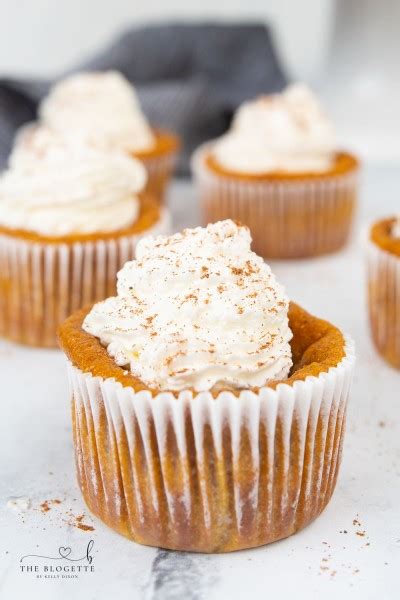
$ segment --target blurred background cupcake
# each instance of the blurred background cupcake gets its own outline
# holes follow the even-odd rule
[[[138,160],[120,154],[99,152],[83,148],[72,153],[62,148],[52,146],[38,166],[15,166],[4,172],[0,179],[0,335],[14,341],[35,346],[55,346],[57,326],[74,310],[90,302],[104,298],[114,291],[116,273],[125,262],[133,257],[138,238],[151,231],[160,232],[168,230],[168,212],[149,196],[141,195],[146,183],[146,170]]]
[[[338,250],[345,244],[349,236],[356,206],[358,161],[353,155],[338,149],[333,127],[322,111],[313,93],[303,85],[293,85],[280,94],[259,97],[242,105],[235,114],[231,128],[224,136],[199,148],[193,156],[193,171],[198,186],[204,223],[229,217],[247,224],[252,232],[255,251],[267,258],[297,258],[322,254]]]
[[[393,217],[380,220],[374,223],[370,229],[368,237],[367,248],[368,280],[368,303],[370,323],[373,341],[380,355],[393,367],[400,369],[400,217]]]
[[[148,177],[145,192],[152,195],[158,202],[163,203],[167,184],[171,176],[179,146],[178,137],[172,133],[151,127],[141,109],[133,86],[118,72],[110,71],[101,73],[91,72],[82,73],[68,77],[54,86],[40,104],[38,112],[39,122],[25,126],[19,134],[10,159],[11,165],[22,166],[41,159],[47,148],[53,144],[57,145],[84,146],[104,152],[121,152],[140,159],[146,167]]]

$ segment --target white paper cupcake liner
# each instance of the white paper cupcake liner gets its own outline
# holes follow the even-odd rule
[[[165,202],[166,191],[176,164],[177,154],[175,151],[158,156],[140,157],[140,161],[144,164],[148,175],[148,181],[144,193],[149,194],[161,204]]]
[[[368,302],[370,324],[372,336],[375,346],[382,357],[393,366],[400,369],[400,257],[390,253],[379,247],[368,238],[367,245]]]
[[[276,389],[264,388],[257,393],[242,391],[238,397],[230,392],[222,392],[215,398],[209,393],[180,392],[178,399],[170,393],[160,393],[154,397],[147,391],[135,392],[112,379],[102,379],[83,372],[68,362],[77,471],[81,489],[89,508],[108,525],[139,543],[181,550],[220,552],[262,545],[290,535],[310,522],[323,510],[333,493],[340,464],[347,402],[355,358],[352,340],[346,338],[346,356],[338,365],[327,372],[290,385],[280,384]]]
[[[169,232],[170,217],[167,211],[163,208],[159,221],[151,228],[139,234],[129,235],[102,240],[67,243],[44,243],[26,240],[0,233],[0,335],[14,341],[35,346],[52,347],[57,345],[56,332],[57,328],[70,314],[84,305],[98,301],[115,293],[116,275],[125,262],[134,258],[136,243],[145,235]]]
[[[204,144],[194,154],[192,160],[192,170],[198,186],[204,224],[230,218],[240,221],[249,226],[253,237],[253,250],[266,258],[299,258],[334,252],[344,246],[350,235],[356,206],[358,170],[326,177],[297,180],[262,180],[254,181],[217,174],[207,167],[205,160],[210,151],[210,144]]]

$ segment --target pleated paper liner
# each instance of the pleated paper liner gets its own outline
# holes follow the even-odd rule
[[[382,249],[368,238],[367,245],[368,300],[371,332],[374,344],[380,355],[393,367],[400,369],[400,257]]]
[[[205,144],[194,153],[192,161],[192,169],[198,187],[204,224],[228,218],[237,220],[249,226],[253,239],[253,251],[266,258],[296,258],[309,257],[337,251],[345,245],[350,235],[356,207],[357,193],[357,168],[345,173],[328,176],[304,178],[298,180],[289,178],[254,180],[219,174],[207,166],[206,159],[210,151],[210,144]]]
[[[43,243],[24,239],[0,233],[0,335],[16,342],[39,347],[57,347],[56,329],[73,312],[88,303],[93,303],[115,294],[116,284],[116,275],[125,262],[134,258],[136,245],[140,238],[150,234],[168,233],[170,221],[169,213],[163,208],[159,220],[150,228],[140,233],[105,238],[91,241],[64,243]]]
[[[166,548],[204,552],[224,552],[262,545],[289,536],[315,519],[329,502],[335,486],[340,465],[347,404],[354,362],[353,342],[346,338],[345,356],[337,366],[324,373],[290,385],[281,383],[276,389],[264,388],[257,393],[243,390],[238,398],[230,392],[222,392],[215,398],[209,393],[180,392],[178,399],[170,393],[160,393],[155,397],[148,391],[135,392],[112,379],[105,379],[85,373],[68,362],[72,401],[73,428],[79,484],[89,509],[109,526],[139,543]]]
[[[175,168],[178,154],[180,147],[180,141],[177,136],[169,132],[155,130],[157,144],[154,151],[134,153],[134,156],[140,160],[145,166],[148,176],[146,187],[144,193],[149,195],[157,200],[161,204],[165,203],[166,192]]]
[[[161,204],[165,203],[166,192],[174,170],[176,162],[176,154],[171,155],[156,157],[140,158],[145,167],[148,175],[148,179],[145,192],[150,194]]]

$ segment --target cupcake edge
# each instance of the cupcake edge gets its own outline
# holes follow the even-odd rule
[[[367,286],[368,298],[368,312],[371,335],[375,348],[383,359],[394,368],[400,369],[400,257],[386,249],[382,248],[370,238],[370,228],[366,237]]]
[[[104,379],[82,371],[67,360],[72,401],[72,411],[75,451],[79,483],[88,508],[109,526],[139,543],[173,549],[206,552],[224,552],[262,545],[290,535],[316,518],[329,501],[334,489],[340,464],[347,402],[355,359],[353,341],[345,337],[345,356],[337,366],[306,380],[253,391],[241,391],[239,398],[230,392],[220,392],[216,398],[209,392],[181,392],[178,398],[166,391],[155,395],[146,390],[136,392],[111,378]]]
[[[238,220],[249,226],[253,236],[253,249],[259,254],[268,258],[304,258],[334,252],[342,248],[349,238],[357,203],[358,164],[356,160],[353,168],[343,173],[327,173],[310,176],[248,177],[221,174],[209,168],[207,161],[213,142],[208,142],[199,147],[192,156],[192,171],[197,182],[200,198],[204,223],[229,218]]]
[[[122,235],[118,234],[95,237],[87,240],[72,240],[70,244],[63,241],[36,241],[0,232],[0,335],[12,341],[36,347],[57,347],[56,329],[72,312],[86,304],[101,300],[115,293],[116,275],[125,262],[134,258],[136,244],[143,236],[169,233],[171,219],[168,210],[162,207],[159,220],[145,231]]]

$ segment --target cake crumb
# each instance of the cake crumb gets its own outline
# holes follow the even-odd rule
[[[89,531],[93,531],[95,530],[94,526],[88,524],[83,522],[86,516],[84,513],[83,513],[79,515],[74,515],[71,510],[68,514],[69,518],[66,522],[68,525],[73,526],[81,530],[86,532]]]
[[[43,501],[40,505],[41,512],[43,512],[44,513],[49,511],[50,509],[50,507],[48,501]]]
[[[77,526],[76,527],[84,531],[94,531],[94,527],[83,523],[79,523],[75,525]]]
[[[62,502],[60,499],[56,498],[57,499],[52,499],[43,501],[40,505],[40,509],[43,514],[44,514],[51,510],[52,506],[61,504]]]
[[[19,497],[10,497],[7,502],[7,507],[11,509],[12,510],[19,512],[24,512],[28,510],[31,506],[31,501],[29,497],[21,496]]]

